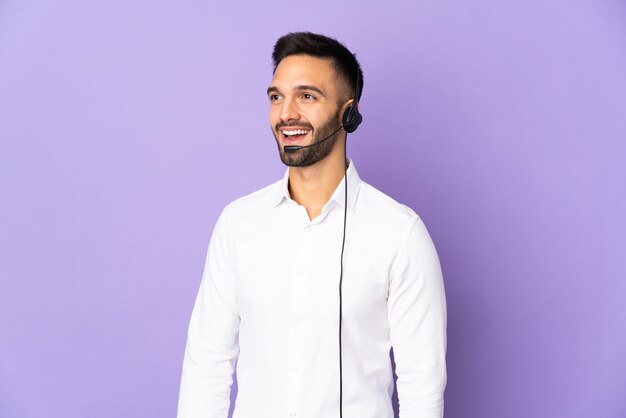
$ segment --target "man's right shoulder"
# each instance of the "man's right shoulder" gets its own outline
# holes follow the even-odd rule
[[[235,199],[225,206],[223,213],[228,215],[230,217],[235,217],[239,215],[248,215],[255,212],[262,212],[266,209],[269,210],[278,204],[280,200],[282,183],[283,180],[281,179],[260,189],[248,194]]]

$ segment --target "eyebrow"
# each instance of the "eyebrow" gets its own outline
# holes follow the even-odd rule
[[[316,92],[322,96],[326,97],[325,96],[324,92],[319,88],[315,86],[311,85],[298,85],[294,87],[294,90],[308,90]],[[267,90],[268,95],[273,92],[279,92],[278,88],[274,86],[270,86]]]

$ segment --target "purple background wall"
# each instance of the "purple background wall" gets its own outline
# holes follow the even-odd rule
[[[350,139],[349,151],[363,178],[421,213],[438,247],[446,281],[449,309],[449,383],[446,395],[446,418],[618,418],[626,416],[626,261],[626,4],[621,1],[404,1],[387,5],[358,1],[301,3],[273,1],[262,2],[48,1],[0,0],[0,417],[15,418],[82,417],[172,417],[175,413],[186,328],[201,274],[206,247],[217,215],[227,202],[277,179],[283,173],[269,129],[265,90],[271,78],[270,53],[275,39],[288,31],[308,29],[336,36],[357,53],[365,70],[364,124]]]

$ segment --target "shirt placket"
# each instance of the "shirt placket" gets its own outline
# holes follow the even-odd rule
[[[287,413],[287,417],[291,418],[303,416],[301,409],[303,392],[302,381],[303,362],[305,354],[304,337],[306,322],[304,311],[305,301],[305,288],[304,284],[310,270],[312,242],[313,236],[313,226],[308,222],[299,228],[299,244],[296,245],[295,252],[297,254],[294,272],[292,302],[292,315],[291,319],[293,334],[293,347],[290,367],[291,377],[290,375],[291,385],[290,384],[291,397],[289,407]]]

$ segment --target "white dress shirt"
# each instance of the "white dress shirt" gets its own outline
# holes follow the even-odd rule
[[[344,214],[344,186],[343,179],[317,218],[310,220],[304,207],[289,198],[287,172],[282,180],[231,203],[223,211],[215,227],[209,247],[204,273],[190,322],[181,383],[178,418],[227,418],[233,374],[236,368],[238,389],[233,418],[339,418],[339,360],[338,327],[340,261]],[[443,395],[446,382],[446,312],[443,280],[436,251],[424,224],[415,212],[362,181],[351,162],[348,172],[348,212],[344,259],[342,336],[343,354],[343,418],[393,418],[391,398],[395,386],[389,352],[393,346],[401,418],[441,418],[443,414]]]

